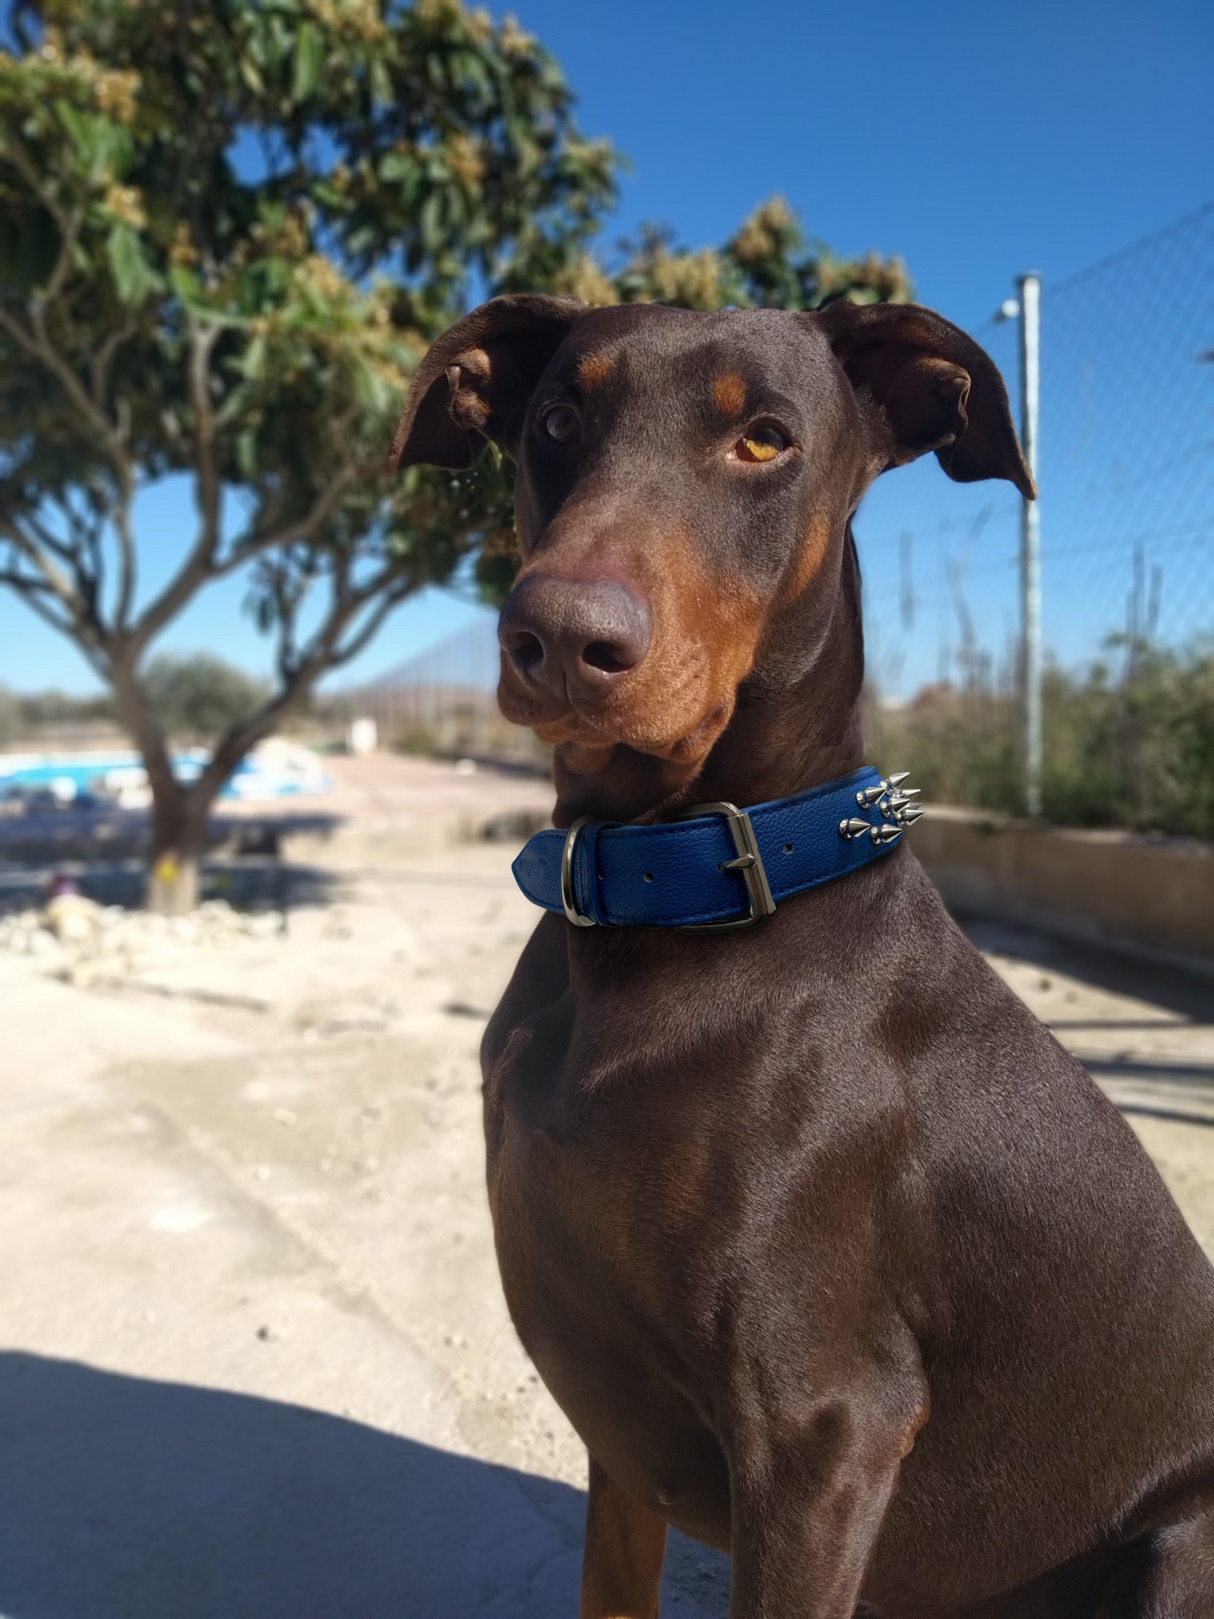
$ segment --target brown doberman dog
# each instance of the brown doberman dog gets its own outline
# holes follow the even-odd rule
[[[1210,1619],[1214,1612],[1214,1274],[1131,1131],[1082,1069],[1008,990],[961,935],[903,839],[879,861],[781,903],[762,927],[697,936],[662,927],[581,927],[544,915],[484,1036],[483,1067],[490,1198],[504,1288],[520,1338],[591,1455],[582,1619],[655,1619],[667,1524],[733,1554],[732,1619],[1096,1619]],[[490,439],[515,461],[521,572],[502,617],[501,708],[554,745],[558,828],[580,818],[653,823],[707,799],[754,806],[860,767],[861,594],[850,520],[874,476],[931,450],[954,480],[1004,478],[1032,495],[1001,379],[986,353],[947,321],[915,305],[691,313],[651,305],[592,310],[573,300],[515,295],[482,306],[437,340],[416,376],[396,445],[399,461],[466,468]]]

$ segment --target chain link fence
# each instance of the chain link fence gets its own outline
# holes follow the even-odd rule
[[[358,715],[375,719],[382,745],[406,751],[450,757],[467,757],[545,771],[549,768],[549,750],[529,731],[506,722],[496,704],[499,658],[495,614],[487,610],[463,628],[362,689],[330,699],[327,706],[347,724]]]
[[[1212,203],[1042,292],[1039,468],[1044,642],[1044,799],[1047,818],[1078,824],[1119,824],[1214,837],[1214,208]],[[1019,498],[1003,485],[953,486],[929,459],[879,481],[855,524],[864,576],[874,747],[913,757],[917,778],[937,797],[1012,811],[1024,804],[1019,709],[1021,658]],[[999,364],[1020,413],[1017,322],[995,319],[975,334]]]
[[[1117,824],[1214,837],[1214,210],[1213,203],[1042,292],[1040,475],[1045,683],[1043,804],[1048,818],[1075,824]],[[937,799],[1015,812],[1024,804],[1021,732],[1020,499],[1008,485],[953,485],[931,457],[882,478],[866,498],[855,524],[864,577],[871,748],[875,762],[893,769],[912,765],[927,794]],[[344,701],[377,719],[384,740],[396,746],[544,764],[543,746],[501,719],[494,701],[498,657],[491,614]],[[974,334],[998,362],[1020,416],[1017,322],[996,318]]]

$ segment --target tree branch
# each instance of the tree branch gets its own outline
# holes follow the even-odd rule
[[[100,655],[97,649],[80,639],[75,622],[53,610],[47,598],[57,599],[51,587],[43,581],[10,569],[0,569],[0,585],[7,585],[20,595],[26,606],[53,630],[76,643],[93,668],[100,668]]]
[[[281,687],[250,718],[232,727],[218,743],[207,766],[189,791],[204,809],[211,803],[240,760],[306,694],[329,665],[333,649],[343,629],[368,598],[365,591],[352,590],[349,583],[350,559],[343,554],[335,558],[334,598],[328,616],[315,633],[306,651],[289,666],[280,658]]]
[[[295,637],[299,606],[306,592],[306,585],[297,585],[293,591],[289,586],[285,568],[279,568],[276,577],[272,577],[268,588],[274,596],[278,629],[278,647],[275,660],[279,678],[284,683],[289,682],[297,663]],[[274,573],[272,563],[269,570]]]
[[[393,610],[417,588],[412,579],[402,581],[398,589],[385,592],[382,600],[364,622],[356,634],[344,647],[331,653],[327,661],[327,668],[339,668],[356,658],[372,640]]]
[[[184,790],[193,814],[203,816],[243,756],[307,695],[323,672],[347,664],[366,647],[394,608],[421,583],[416,573],[404,573],[400,562],[388,562],[363,586],[351,584],[351,559],[344,551],[334,557],[333,599],[328,614],[301,655],[294,656],[293,637],[297,602],[283,603],[287,610],[280,615],[280,633],[286,641],[278,659],[281,686],[254,714],[231,728],[217,743],[209,762],[195,782]],[[335,498],[335,486],[346,481],[349,469],[342,469],[305,520],[264,538],[264,544],[288,543],[283,537],[306,538],[302,525],[320,521],[319,508]],[[338,647],[343,633],[364,609],[374,603],[372,610],[345,646]]]
[[[117,622],[120,628],[125,622],[135,588],[136,560],[129,518],[135,483],[135,472],[124,442],[124,434],[111,423],[104,410],[104,383],[114,351],[129,333],[129,322],[110,335],[91,363],[93,389],[89,394],[73,367],[51,339],[46,324],[46,312],[60,294],[71,267],[71,261],[82,218],[80,212],[68,212],[44,183],[37,167],[15,130],[6,132],[6,152],[36,197],[53,217],[60,231],[60,247],[47,286],[29,304],[30,329],[25,327],[6,310],[0,308],[0,326],[27,353],[56,376],[81,421],[102,446],[114,470],[119,495],[112,517],[123,561]]]
[[[34,534],[39,545],[69,567],[78,577],[81,564],[79,554],[69,545],[50,532],[31,510],[22,514],[21,520]]]
[[[129,614],[134,598],[138,574],[137,552],[130,524],[130,509],[133,483],[123,491],[111,517],[119,545],[119,578],[118,599],[114,616],[116,629],[121,633],[127,632]]]
[[[214,559],[221,537],[218,500],[221,487],[213,461],[214,414],[208,397],[205,402],[206,432],[211,435],[206,453],[211,465],[210,473],[204,473],[201,452],[199,494],[203,520],[198,540],[177,576],[146,609],[130,633],[130,643],[137,649],[144,647],[205,582],[225,576],[269,550],[311,540],[335,511],[363,468],[361,459],[352,459],[342,465],[302,518],[275,529],[252,535],[221,560]],[[196,413],[199,399],[206,391],[206,360],[219,334],[218,328],[209,328],[205,351],[196,348],[192,357],[191,384]],[[209,478],[214,478],[214,497],[208,499]]]
[[[209,395],[209,360],[220,331],[215,324],[203,324],[190,315],[189,387],[195,420],[196,462],[198,475],[197,496],[201,523],[195,543],[176,574],[130,628],[128,642],[134,654],[142,650],[208,580],[220,574],[213,562],[221,540],[222,486],[215,454],[215,418]]]
[[[34,306],[40,314],[52,304],[59,295],[71,266],[71,261],[81,222],[81,214],[75,213],[67,218],[66,225],[61,224],[62,235],[59,254],[46,287],[34,301]]]
[[[9,127],[6,131],[5,145],[6,153],[36,197],[52,216],[59,227],[64,239],[71,233],[70,217],[55,196],[44,184],[38,167],[31,157],[15,128]]]
[[[364,466],[362,460],[352,459],[343,464],[303,517],[276,529],[259,532],[255,530],[213,569],[216,578],[232,571],[255,556],[270,549],[311,540],[322,525],[332,515]]]
[[[0,584],[11,587],[28,600],[31,596],[48,597],[54,600],[59,599],[50,585],[44,580],[22,572],[15,568],[2,568],[0,572]],[[64,626],[70,628],[66,620],[62,620]]]
[[[45,555],[38,545],[6,519],[0,519],[0,533],[40,574],[44,583],[43,588],[49,590],[66,609],[74,623],[78,623],[82,629],[88,627],[87,604],[51,558]],[[90,628],[99,632],[100,626],[93,624]]]
[[[138,330],[136,322],[128,319],[110,333],[90,362],[91,390],[94,403],[99,411],[104,411],[109,370],[118,348]]]
[[[202,519],[202,529],[196,549],[209,561],[218,546],[220,536],[222,488],[215,455],[215,416],[209,393],[209,374],[210,360],[219,332],[218,325],[201,323],[191,312],[188,318],[190,351],[189,388],[195,418],[196,458],[199,478],[198,501]]]
[[[104,520],[94,515],[87,519],[80,514],[70,498],[61,492],[48,494],[71,532],[71,544],[59,540],[31,514],[24,514],[23,521],[36,532],[39,542],[71,567],[78,590],[87,603],[92,617],[101,625],[101,608],[104,574],[104,557],[102,543]]]
[[[57,377],[80,418],[101,443],[114,470],[117,484],[117,499],[110,514],[119,543],[120,563],[119,605],[116,614],[116,629],[124,629],[134,593],[137,573],[136,553],[130,526],[130,511],[135,485],[134,469],[121,436],[108,421],[104,412],[95,405],[72,367],[48,339],[42,312],[36,306],[31,309],[32,331],[28,330],[7,311],[0,307],[0,325],[24,351],[37,360]]]
[[[301,668],[265,703],[244,721],[231,728],[217,744],[209,762],[195,782],[186,791],[187,797],[193,802],[195,813],[204,813],[241,760],[256,743],[269,733],[292,707],[306,695],[318,672]]]

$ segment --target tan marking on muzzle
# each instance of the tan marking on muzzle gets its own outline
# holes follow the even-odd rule
[[[586,754],[574,768],[598,766],[606,751],[618,744],[683,765],[705,757],[733,714],[737,686],[753,664],[764,615],[764,602],[739,588],[736,579],[712,577],[705,569],[701,550],[691,530],[681,523],[660,529],[643,519],[623,525],[621,539],[594,547],[595,564],[629,581],[650,601],[655,632],[650,648],[636,668],[596,702],[549,720],[524,718],[526,703],[513,703],[510,717],[531,725],[541,739],[556,746],[573,745]],[[506,669],[502,688],[512,679]]]
[[[698,757],[705,755],[732,715],[738,684],[750,670],[757,648],[762,619],[762,601],[738,589],[736,580],[714,579],[704,568],[702,555],[691,531],[680,527],[664,535],[652,554],[660,559],[661,577],[651,592],[657,633],[645,667],[647,695],[657,713],[677,714],[679,758],[690,748]],[[688,691],[688,670],[696,673],[693,691]],[[695,709],[691,712],[688,700],[695,696]]]
[[[925,1400],[921,1408],[905,1429],[901,1437],[898,1454],[900,1459],[904,1459],[913,1448],[919,1433],[926,1424],[930,1413],[929,1403]]]
[[[711,384],[711,392],[714,403],[721,412],[730,417],[740,416],[745,409],[747,396],[746,382],[738,373],[726,372],[715,377]]]

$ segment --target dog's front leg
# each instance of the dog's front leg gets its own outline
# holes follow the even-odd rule
[[[591,1456],[589,1467],[589,1484],[580,1619],[658,1619],[660,1582],[668,1525],[615,1483]]]
[[[747,1446],[731,1468],[731,1504],[733,1560],[730,1619],[851,1619],[858,1603],[865,1574],[897,1476],[904,1448],[893,1433],[874,1432],[871,1414],[843,1401],[819,1411],[798,1442],[785,1433],[775,1445]]]

